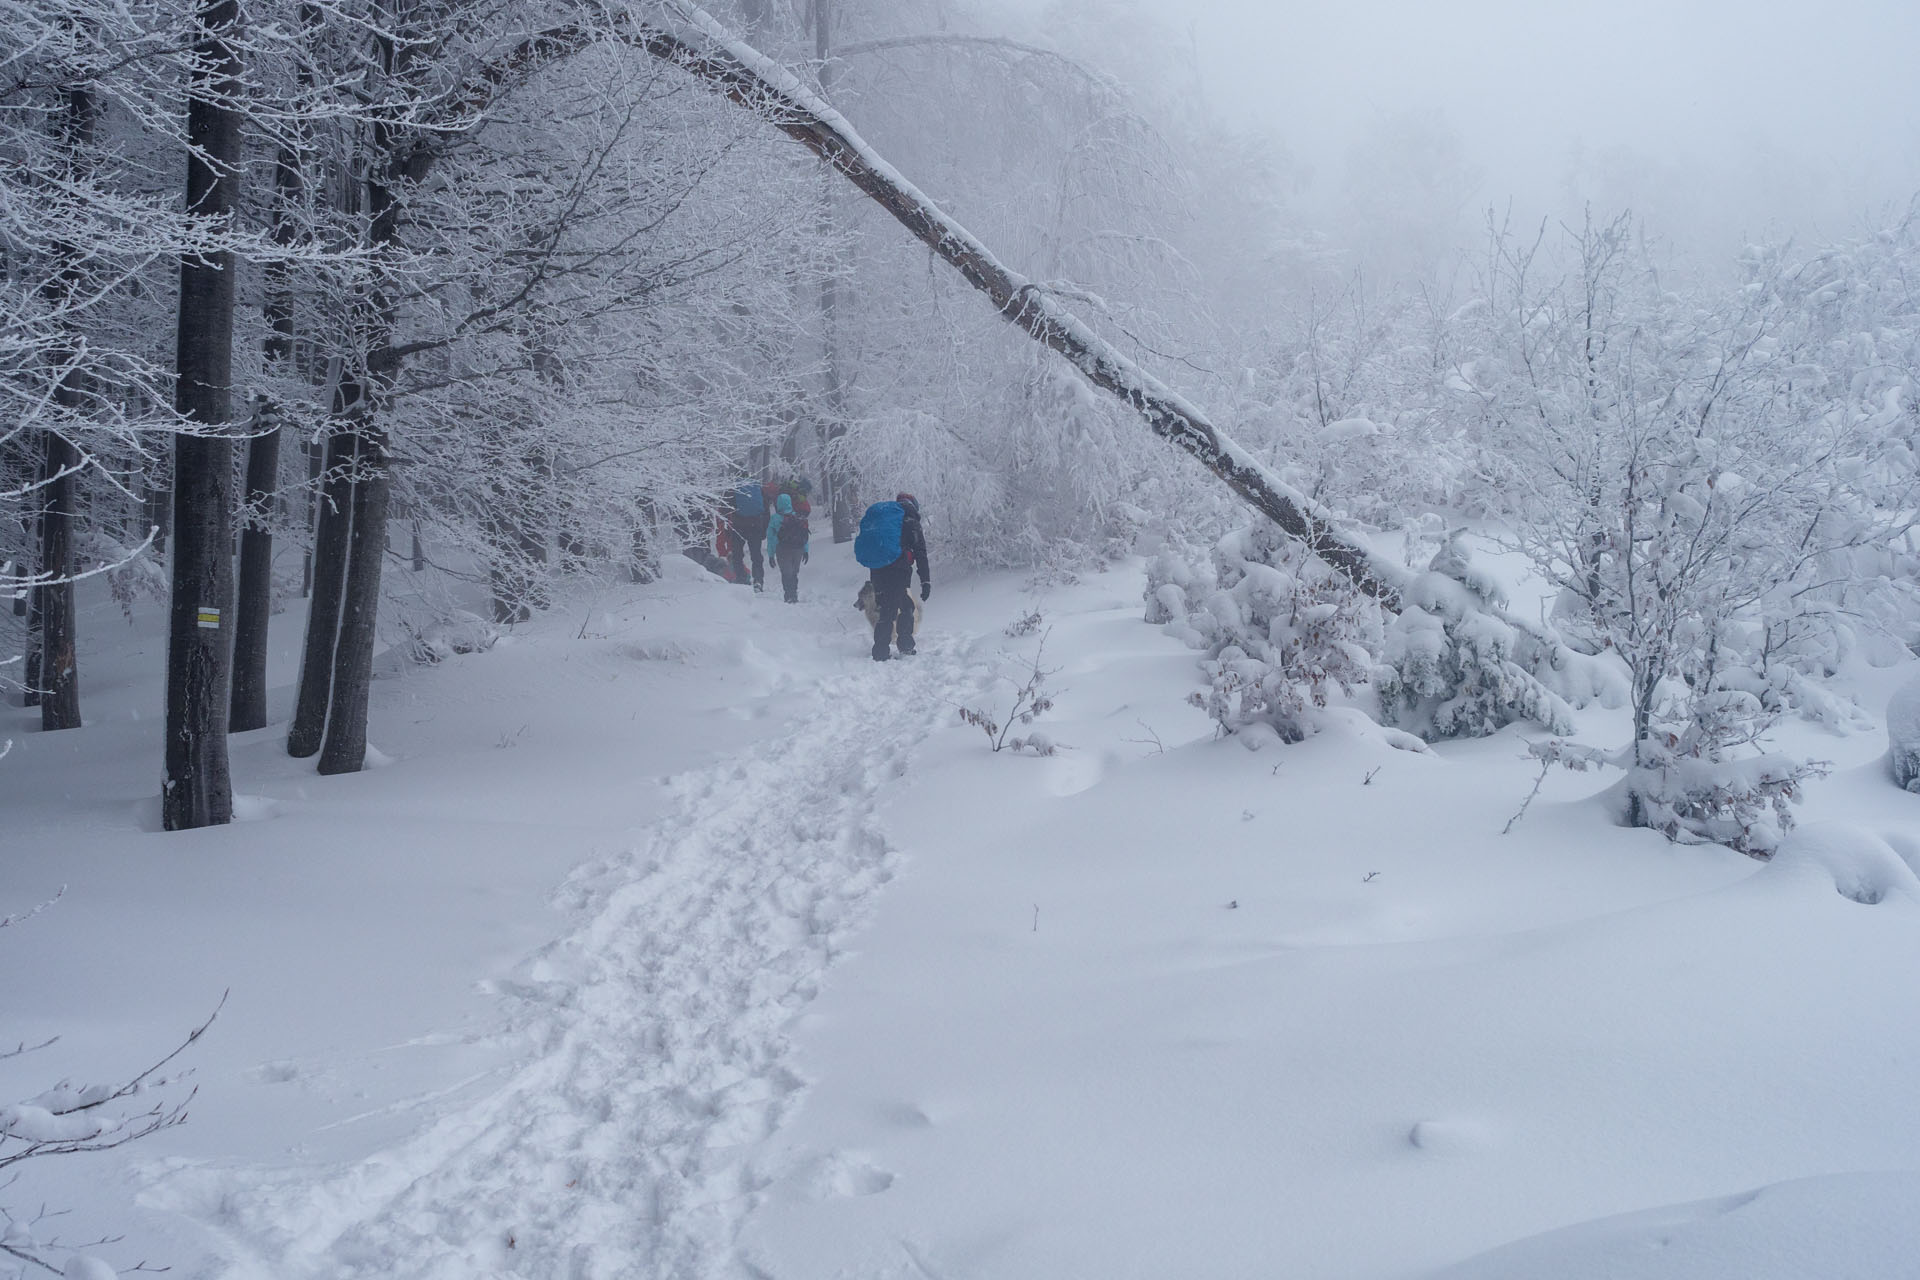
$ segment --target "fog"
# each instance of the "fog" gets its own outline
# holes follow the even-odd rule
[[[1912,62],[1920,44],[1920,5],[1910,0],[1832,0],[1820,4],[1757,0],[1616,0],[1605,7],[1548,0],[1342,0],[1335,4],[1248,0],[1124,0],[1118,5],[1005,0],[1010,8],[1045,31],[1069,11],[1086,23],[1089,8],[1105,8],[1111,35],[1136,34],[1161,44],[1171,81],[1182,81],[1218,123],[1271,137],[1292,157],[1293,207],[1301,221],[1336,233],[1455,240],[1497,207],[1522,217],[1630,207],[1675,247],[1717,255],[1759,236],[1849,236],[1920,190],[1920,95]]]

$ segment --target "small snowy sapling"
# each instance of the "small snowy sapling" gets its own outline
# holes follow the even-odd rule
[[[218,1016],[227,998],[224,993],[212,1013],[175,1047],[145,1069],[117,1083],[77,1084],[65,1079],[37,1095],[0,1108],[0,1175],[30,1160],[114,1149],[184,1123],[197,1089],[188,1086],[183,1097],[178,1093],[190,1071],[163,1074],[168,1066],[202,1037]],[[106,1237],[81,1243],[66,1242],[47,1232],[45,1224],[60,1213],[43,1208],[31,1216],[20,1216],[0,1202],[0,1254],[49,1274],[111,1280],[117,1271],[88,1251],[116,1243],[120,1237]],[[0,917],[0,931],[45,912],[64,892],[64,888],[51,899],[21,913]],[[0,1061],[42,1051],[57,1042],[57,1036],[33,1045],[22,1041],[11,1049],[0,1049]],[[0,1192],[15,1186],[18,1174],[0,1179]],[[142,1262],[124,1270],[139,1271],[165,1270]],[[63,1266],[56,1266],[50,1259],[66,1254]]]
[[[1046,735],[1039,732],[1017,735],[1012,732],[1016,727],[1030,725],[1053,706],[1053,693],[1046,688],[1046,681],[1058,671],[1042,666],[1046,637],[1044,633],[1029,664],[1024,664],[1024,674],[1016,678],[1001,674],[997,677],[1014,687],[1014,698],[1010,709],[1002,716],[984,710],[963,706],[957,709],[962,722],[981,728],[995,753],[1008,748],[1014,751],[1029,750],[1037,755],[1052,756],[1061,748]]]

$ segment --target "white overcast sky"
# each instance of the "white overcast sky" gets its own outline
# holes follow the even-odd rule
[[[1727,216],[1757,224],[1858,211],[1920,191],[1920,0],[1131,0],[1190,41],[1215,116],[1274,131],[1313,170],[1322,189],[1338,183],[1349,141],[1379,116],[1413,112],[1445,119],[1484,178],[1482,198],[1540,200],[1563,186],[1575,142],[1593,150],[1623,147],[1677,175],[1698,174],[1698,186],[1723,185],[1728,202],[1750,205]],[[1005,0],[1032,14],[1047,0]]]

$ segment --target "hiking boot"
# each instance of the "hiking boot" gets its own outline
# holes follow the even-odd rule
[[[912,647],[903,647],[898,650],[900,656],[904,657],[917,656],[917,649]]]
[[[873,660],[877,662],[889,661],[892,655],[889,653],[873,653]]]

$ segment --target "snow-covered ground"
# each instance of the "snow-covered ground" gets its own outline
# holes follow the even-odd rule
[[[1040,591],[1009,575],[941,581],[916,661],[870,663],[850,565],[823,554],[793,608],[674,565],[668,582],[587,594],[479,653],[424,668],[384,661],[372,721],[382,767],[326,780],[279,750],[284,724],[235,740],[235,778],[251,820],[215,832],[157,833],[159,617],[98,602],[83,619],[84,730],[41,737],[20,708],[0,710],[0,916],[67,890],[49,911],[0,932],[0,1040],[59,1043],[0,1063],[0,1098],[139,1071],[232,992],[197,1046],[191,1123],[110,1153],[31,1163],[0,1204],[75,1210],[36,1229],[77,1241],[124,1232],[100,1258],[170,1264],[181,1277],[921,1278],[1216,1277],[1894,1278],[1913,1274],[1920,1192],[1920,798],[1892,786],[1881,734],[1792,729],[1793,743],[1836,764],[1805,805],[1806,833],[1772,864],[1610,827],[1588,776],[1554,776],[1510,836],[1500,831],[1534,782],[1516,734],[1408,753],[1346,711],[1303,746],[1249,752],[1188,705],[1195,655],[1142,621],[1138,565]],[[1044,637],[1055,756],[992,752],[956,708],[1004,711]],[[1849,675],[1875,719],[1911,666]],[[278,678],[290,681],[299,618],[277,618]]]

